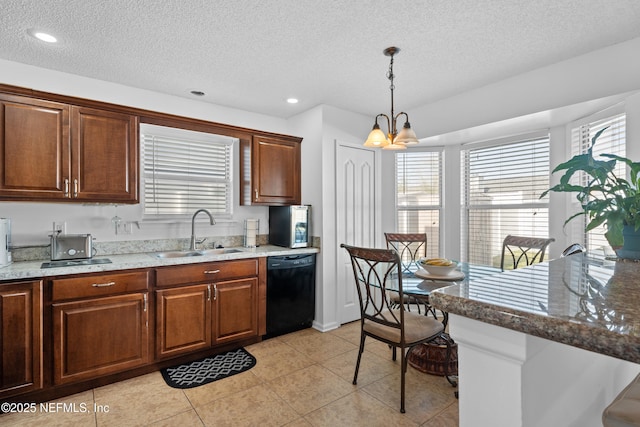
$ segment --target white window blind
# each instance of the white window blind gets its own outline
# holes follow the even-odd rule
[[[232,144],[235,139],[223,136],[150,125],[141,125],[141,139],[143,150],[144,184],[144,214],[148,217],[170,216],[191,214],[198,209],[205,208],[215,215],[220,216],[232,215]]]
[[[615,154],[624,157],[626,152],[626,115],[622,113],[581,125],[571,130],[571,156],[586,153],[591,145],[591,140],[596,133],[607,126],[609,128],[600,135],[593,150],[594,157],[601,160],[609,160],[599,156],[603,153]],[[590,253],[605,255],[613,252],[604,236],[606,229],[603,225],[588,232],[584,231],[588,220],[584,215],[574,219],[567,225],[572,241],[583,243]],[[588,182],[587,174],[576,174],[573,178],[574,182],[585,186]],[[626,172],[624,163],[619,162],[616,166],[616,175],[624,177]],[[578,212],[582,208],[572,192],[572,212]]]
[[[408,151],[401,153],[396,153],[396,178],[397,186],[396,190],[397,232],[404,233],[427,233],[427,257],[438,257],[440,250],[439,233],[440,229],[441,196],[442,174],[442,151]]]
[[[509,234],[514,235],[534,237],[548,237],[548,197],[539,200],[540,195],[549,188],[549,138],[548,133],[526,139],[482,145],[475,148],[463,149],[461,153],[463,169],[463,206],[462,259],[477,264],[499,266],[503,239]]]

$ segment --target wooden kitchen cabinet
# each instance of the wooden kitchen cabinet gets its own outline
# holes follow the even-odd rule
[[[1,284],[0,289],[0,347],[2,351],[2,358],[0,362],[0,398],[3,398],[40,389],[43,384],[42,345],[42,281],[33,281],[32,282]]]
[[[216,283],[214,293],[214,316],[213,327],[215,345],[251,337],[258,335],[258,278],[249,278]]]
[[[177,355],[212,346],[259,336],[259,305],[261,301],[259,297],[259,262],[257,258],[213,262],[161,268],[156,269],[156,317],[156,357],[161,358]]]
[[[251,140],[247,139],[241,140],[240,161],[241,191],[240,200],[242,205],[294,205],[301,204],[301,138],[289,137],[270,137],[254,135]]]
[[[138,198],[138,126],[137,117],[122,113],[79,107],[72,107],[71,114],[72,155],[71,179],[72,189],[71,197],[78,200],[87,201],[121,202],[126,203],[136,202]]]
[[[66,201],[134,203],[138,201],[138,157],[137,116],[104,110],[74,106],[62,103],[8,94],[0,94],[0,193],[0,200]]]
[[[212,325],[211,308],[212,289],[210,284],[203,284],[178,288],[164,289],[156,291],[156,356],[164,358],[211,347],[212,340],[211,325]]]
[[[70,107],[66,104],[4,94],[0,94],[0,169],[0,198],[6,200],[18,199],[49,200],[59,200],[68,198],[68,182],[70,167],[70,138],[69,131]]]
[[[72,278],[52,279],[53,371],[53,383],[57,385],[88,379],[125,370],[144,365],[149,362],[149,346],[148,271],[87,275]]]

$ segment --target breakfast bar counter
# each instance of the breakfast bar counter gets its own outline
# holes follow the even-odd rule
[[[469,281],[434,291],[429,295],[432,306],[449,313],[450,334],[459,345],[460,425],[533,426],[561,425],[566,426],[601,426],[601,412],[640,370],[640,263],[629,261],[610,261],[578,254],[568,257]]]

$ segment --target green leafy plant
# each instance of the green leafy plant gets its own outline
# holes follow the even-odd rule
[[[607,128],[607,126],[597,132],[592,139],[590,147],[586,153],[577,155],[556,167],[552,173],[565,171],[560,179],[560,183],[542,193],[540,199],[551,191],[558,192],[574,192],[583,209],[566,220],[565,225],[572,219],[585,214],[588,218],[586,232],[602,225],[606,227],[605,237],[613,249],[617,249],[623,246],[623,236],[622,232],[625,225],[631,226],[636,230],[640,229],[640,193],[638,186],[640,175],[640,162],[634,162],[627,158],[611,154],[601,154],[606,160],[598,160],[593,157],[593,148],[600,136]],[[622,177],[617,176],[615,172],[617,162],[623,162],[628,166],[630,177],[628,181]],[[578,172],[584,172],[588,177],[588,183],[584,185],[572,184],[570,179]]]

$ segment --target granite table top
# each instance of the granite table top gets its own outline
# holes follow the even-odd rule
[[[306,254],[319,252],[318,248],[306,248],[292,249],[269,245],[265,245],[253,248],[237,247],[238,252],[222,254],[215,254],[175,258],[158,258],[152,253],[141,253],[110,255],[102,255],[98,258],[107,258],[112,262],[103,264],[81,265],[50,268],[42,268],[42,264],[49,260],[15,262],[0,269],[0,281],[6,281],[39,278],[77,274],[103,272],[132,269],[147,268],[208,262],[261,257]]]
[[[593,258],[584,253],[571,256],[527,267],[469,280],[430,292],[430,303],[438,309],[472,319],[636,363],[640,363],[640,263],[622,260],[612,261]]]

